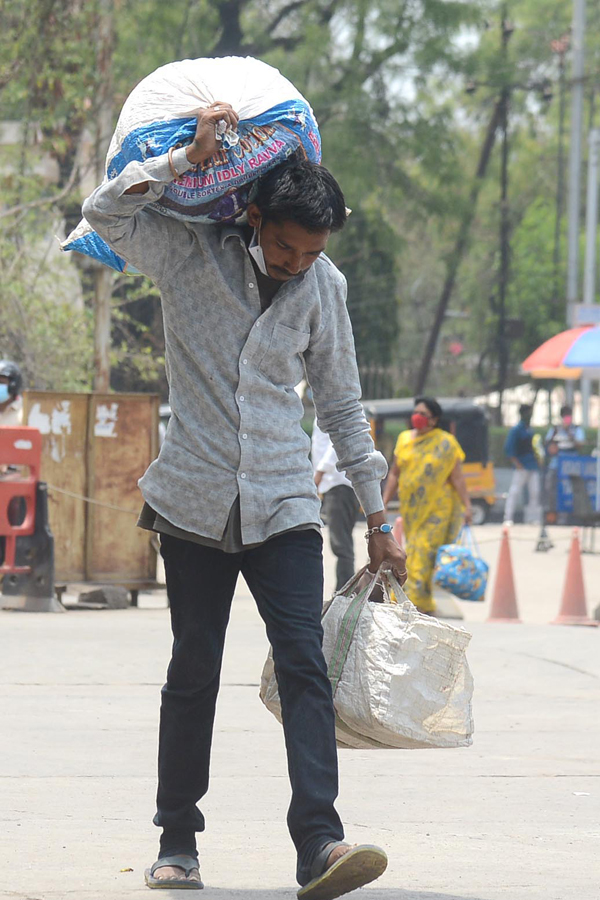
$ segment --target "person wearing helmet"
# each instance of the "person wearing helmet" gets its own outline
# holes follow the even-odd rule
[[[23,381],[19,367],[14,362],[7,360],[0,360],[0,426],[16,426],[21,424],[22,418],[22,402],[21,393]]]

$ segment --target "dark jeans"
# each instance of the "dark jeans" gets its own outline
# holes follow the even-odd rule
[[[323,507],[329,529],[331,549],[337,558],[336,571],[336,590],[340,589],[354,574],[354,556],[353,529],[358,517],[360,506],[353,489],[347,485],[336,485],[323,495]]]
[[[159,748],[159,781],[155,824],[163,827],[160,855],[196,854],[195,832],[205,830],[204,816],[195,805],[208,790],[211,741],[226,629],[237,578],[241,571],[254,597],[271,643],[279,686],[292,796],[287,821],[298,855],[297,881],[302,884],[309,880],[311,862],[326,842],[343,838],[343,827],[334,806],[338,791],[337,757],[331,688],[322,651],[321,615],[323,590],[322,539],[315,530],[289,532],[275,537],[258,547],[234,555],[167,535],[161,535],[161,553],[164,559],[174,641],[171,661],[162,693]]]

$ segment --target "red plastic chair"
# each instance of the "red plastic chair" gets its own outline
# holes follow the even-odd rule
[[[15,566],[16,542],[18,536],[28,536],[34,534],[35,528],[36,493],[40,475],[42,440],[40,432],[36,428],[21,426],[0,426],[0,537],[4,537],[5,549],[3,563],[0,567],[0,574],[14,573],[18,574],[30,572],[30,566]],[[17,525],[11,523],[10,507],[12,502],[14,508],[17,502],[16,498],[23,498],[26,509],[23,521]],[[2,471],[5,466],[28,466],[29,474],[25,477],[21,473],[9,474]]]

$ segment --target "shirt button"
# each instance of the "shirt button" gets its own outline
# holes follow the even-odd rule
[[[243,439],[246,440],[248,436],[245,432],[242,436]]]
[[[260,322],[256,321],[258,322],[255,323],[257,328],[260,327]]]
[[[243,365],[247,365],[248,361],[247,359],[243,359]]]
[[[245,398],[243,395],[239,397],[240,402],[244,402]]]
[[[246,477],[246,473],[241,473],[240,476],[241,479],[245,479]]]
[[[255,286],[256,285],[252,282],[251,281],[248,285],[250,289],[253,289]]]

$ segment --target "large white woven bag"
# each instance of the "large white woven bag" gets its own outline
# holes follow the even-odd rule
[[[337,739],[340,746],[416,749],[465,747],[472,743],[473,723],[471,706],[473,683],[465,652],[472,636],[465,631],[419,613],[390,572],[381,572],[373,577],[363,569],[325,606],[322,621],[324,632],[323,647],[334,697]],[[260,695],[267,708],[281,721],[281,711],[271,651],[263,670]],[[378,585],[385,602],[372,602],[370,598]],[[392,602],[391,592],[400,602]]]

